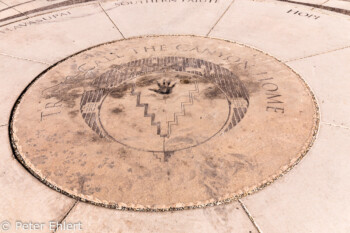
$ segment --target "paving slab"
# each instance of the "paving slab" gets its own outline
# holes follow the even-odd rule
[[[57,10],[58,6],[64,7],[70,4],[66,4],[72,1],[62,0],[56,0],[52,1],[44,0],[2,0],[2,2],[6,3],[6,4],[20,12],[21,12],[26,15],[29,16],[36,13],[41,13],[46,10],[51,10],[55,8],[51,8],[47,6],[57,6],[55,7]],[[41,8],[41,11],[36,11],[36,10]]]
[[[4,0],[0,2],[8,7],[6,9],[6,14],[0,14],[0,25],[6,25],[13,22],[16,22],[35,15],[42,14],[46,11],[51,11],[58,8],[63,7],[68,4],[76,1],[56,0],[57,1],[38,0]]]
[[[223,1],[153,1],[102,1],[101,4],[111,18],[118,26],[124,35],[125,37],[138,36],[140,35],[187,34],[206,35],[232,2],[231,0]]]
[[[79,51],[98,44],[122,38],[120,34],[112,23],[102,10],[98,4],[93,4],[72,8],[50,13],[45,15],[38,16],[16,23],[5,26],[0,28],[0,51],[13,56],[24,57],[35,60],[43,61],[51,64],[68,56]]]
[[[0,209],[0,219],[2,231],[5,231],[4,225],[9,227],[8,232],[38,232],[35,230],[24,229],[26,223],[44,223],[41,232],[49,232],[49,221],[57,222],[61,220],[75,202],[76,201],[52,190],[44,185],[26,171],[14,157],[9,143],[7,126],[4,127],[0,127],[0,155],[1,159],[0,168],[0,184],[1,188],[0,197],[1,202]],[[10,224],[6,225],[4,221],[6,221]]]
[[[13,9],[6,4],[2,2],[0,2],[0,18],[3,18],[13,14],[19,13]]]
[[[20,16],[17,14],[20,14],[20,12],[19,12],[13,8],[12,8],[8,5],[2,2],[0,2],[0,26],[5,25],[14,21],[21,20],[28,17],[24,16]],[[15,19],[10,19],[5,21],[1,21],[1,19],[7,18],[15,15],[18,15],[18,17]]]
[[[195,210],[178,211],[162,213],[149,213],[109,210],[82,203],[80,203],[76,206],[65,220],[67,223],[77,223],[81,220],[82,230],[77,232],[87,233],[102,232],[106,233],[119,232],[137,233],[146,232],[178,233],[182,232],[201,233],[257,233],[257,231],[240,205],[236,202],[228,205],[219,206]],[[59,230],[58,233],[63,233],[63,230]]]
[[[315,232],[326,233],[331,232],[348,233],[350,229],[349,219],[350,215],[350,202],[347,194],[350,190],[350,183],[347,181],[350,179],[348,157],[350,149],[349,143],[350,137],[350,130],[321,124],[319,134],[314,146],[306,157],[302,160],[300,164],[273,185],[252,196],[242,199],[263,232],[287,232],[296,232],[300,233]]]
[[[215,37],[224,38],[250,45],[262,50],[284,61],[296,59],[344,47],[349,46],[350,30],[350,21],[346,18],[338,18],[319,11],[314,13],[311,7],[307,7],[289,4],[273,1],[255,1],[237,0],[219,22],[210,35]],[[340,23],[343,26],[339,27]]]
[[[95,2],[96,3],[99,1],[95,0],[53,0],[55,1],[47,0],[41,0],[11,1],[6,0],[2,2],[4,2],[8,5],[13,9],[17,11],[18,13],[8,17],[1,17],[0,22],[7,23],[14,21],[18,21],[21,17],[25,17],[30,18],[39,15],[41,15],[65,9],[72,8],[77,7],[75,6],[83,5]]]
[[[1,105],[0,108],[0,125],[8,124],[11,110],[15,103],[18,97],[28,84],[41,72],[48,67],[48,65],[40,63],[7,56],[0,55],[0,63],[5,65],[0,66],[0,70],[1,76],[0,80],[1,86],[6,87],[2,89],[0,96]],[[22,71],[25,70],[25,72]]]
[[[350,109],[349,102],[350,98],[350,94],[349,90],[350,86],[350,80],[348,77],[350,70],[349,62],[350,58],[350,48],[343,49],[295,61],[289,62],[287,64],[300,74],[307,81],[314,91],[320,105],[322,121],[332,124],[347,128],[350,128],[350,118],[349,120]]]
[[[7,6],[7,13],[0,16],[0,24],[6,24],[11,22],[20,20],[24,18],[29,17],[64,8],[68,8],[76,6],[81,4],[95,2],[99,2],[96,0],[57,0],[53,1],[43,0],[3,0],[2,3]],[[106,0],[102,2],[111,8],[119,7],[124,6],[143,5],[148,4],[152,5],[158,3],[172,3],[173,6],[175,2],[186,4],[187,3],[192,4],[223,3],[230,3],[230,1],[221,1],[217,0],[209,1],[202,1],[182,0],[184,1],[176,0],[165,1],[139,0],[128,1],[126,0]],[[348,10],[348,0],[303,0],[289,1],[279,0],[279,1],[293,4],[308,5],[316,8],[331,7],[337,9],[341,9]]]

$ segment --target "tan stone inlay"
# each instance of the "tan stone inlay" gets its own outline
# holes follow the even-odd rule
[[[60,62],[44,73],[31,85],[19,100],[12,117],[12,142],[18,157],[27,168],[46,184],[68,195],[106,207],[141,210],[162,210],[191,208],[227,202],[262,188],[287,171],[301,159],[312,144],[318,125],[318,111],[313,95],[300,77],[284,64],[261,52],[245,46],[222,40],[191,36],[162,36],[138,38],[113,42],[89,49]]]

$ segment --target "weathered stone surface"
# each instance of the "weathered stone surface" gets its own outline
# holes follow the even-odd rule
[[[0,184],[1,188],[0,197],[1,202],[0,209],[0,232],[16,232],[20,233],[31,232],[49,232],[49,222],[54,221],[59,222],[65,215],[74,203],[75,200],[60,194],[48,188],[28,173],[14,157],[9,143],[7,127],[0,127],[0,158],[2,162],[0,164]],[[45,223],[37,230],[28,228],[24,229],[23,224],[30,222],[39,223]],[[10,223],[7,225],[4,223],[6,222]],[[16,230],[16,222],[18,226]],[[7,229],[3,227],[8,227],[8,231]]]
[[[82,230],[76,231],[81,233],[110,232],[144,233],[149,232],[174,233],[192,232],[190,233],[257,233],[257,231],[240,205],[236,202],[230,204],[193,210],[179,211],[171,212],[143,213],[131,211],[120,211],[107,209],[102,207],[98,207],[83,203],[80,203],[74,208],[66,219],[66,222],[71,223],[81,222]],[[64,230],[59,230],[58,233],[64,233]]]
[[[347,233],[350,229],[349,219],[350,205],[350,201],[346,194],[350,192],[350,185],[348,181],[350,179],[348,162],[350,147],[349,143],[350,137],[350,131],[346,129],[330,126],[325,124],[321,124],[317,140],[308,154],[297,167],[290,172],[271,186],[252,196],[242,199],[263,232],[279,233],[280,232],[292,233],[299,232],[318,232],[323,233],[334,232]]]
[[[300,77],[289,68],[275,59],[256,50],[242,45],[215,39],[190,36],[164,36],[139,38],[114,42],[85,51],[58,64],[39,77],[19,100],[12,119],[12,142],[18,157],[39,179],[65,193],[97,204],[115,208],[150,209],[164,209],[197,207],[228,201],[264,187],[290,168],[306,153],[313,141],[318,122],[317,109],[312,94]]]

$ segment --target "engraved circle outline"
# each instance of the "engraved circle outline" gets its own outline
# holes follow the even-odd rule
[[[128,211],[153,212],[179,211],[186,210],[195,209],[231,203],[249,195],[254,194],[272,184],[277,180],[286,174],[298,164],[307,154],[313,145],[318,135],[320,124],[320,113],[319,104],[311,88],[303,78],[289,66],[280,60],[269,54],[256,48],[231,40],[206,36],[192,35],[171,34],[169,35],[154,35],[136,36],[118,40],[114,40],[89,47],[83,50],[77,52],[51,65],[36,76],[22,91],[14,103],[10,114],[8,128],[8,132],[11,149],[15,158],[31,175],[50,188],[64,195],[72,198],[78,201],[89,203],[93,205],[107,208]],[[310,96],[313,104],[314,109],[313,126],[310,139],[298,154],[298,156],[288,164],[282,167],[278,170],[278,174],[269,176],[262,182],[251,187],[247,190],[242,190],[230,195],[230,197],[219,197],[218,200],[210,200],[205,203],[186,203],[180,207],[158,208],[124,206],[119,203],[107,203],[99,202],[74,194],[68,192],[40,176],[37,172],[32,169],[19,152],[14,134],[13,125],[16,111],[23,97],[29,88],[42,76],[51,69],[72,57],[100,46],[106,45],[118,42],[145,38],[166,37],[177,37],[179,36],[193,38],[201,38],[221,41],[227,43],[236,44],[268,56],[284,66],[289,70],[295,74]]]

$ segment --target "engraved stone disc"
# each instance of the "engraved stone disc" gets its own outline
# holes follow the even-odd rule
[[[105,44],[83,51],[56,64],[37,77],[22,94],[13,110],[11,121],[11,135],[12,145],[17,157],[30,172],[50,187],[75,198],[111,208],[142,210],[164,210],[190,208],[227,202],[260,189],[273,181],[287,171],[303,157],[311,146],[318,127],[318,111],[313,95],[300,77],[284,64],[261,52],[239,44],[216,39],[191,36],[161,36],[129,39]]]

